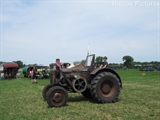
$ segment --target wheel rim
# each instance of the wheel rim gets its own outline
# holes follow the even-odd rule
[[[114,86],[113,82],[109,81],[105,81],[101,83],[103,84],[100,85],[100,92],[102,96],[106,97],[110,97],[114,94],[116,89],[115,88],[115,84]]]
[[[61,93],[56,92],[53,96],[52,99],[55,103],[59,103],[59,102],[63,101],[63,94]]]
[[[52,102],[53,105],[58,106],[61,104],[63,104],[65,101],[65,93],[62,91],[55,91],[52,96],[51,98]]]

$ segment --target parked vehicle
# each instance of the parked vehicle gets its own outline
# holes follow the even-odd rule
[[[36,65],[27,65],[29,66],[25,66],[22,70],[22,71],[24,75],[24,77],[26,77],[30,78],[31,75],[30,74],[33,68],[35,68],[36,72],[36,79],[38,79],[49,78],[50,74],[50,70],[48,69],[49,67],[48,66]]]
[[[19,67],[17,63],[11,62],[7,62],[2,64],[1,65],[2,70],[0,74],[0,79],[16,78],[20,78],[20,73],[18,71]]]
[[[25,66],[22,70],[22,71],[24,75],[24,77],[29,77],[30,79],[31,73],[31,72],[34,67],[33,65],[27,65],[29,66]],[[35,68],[36,70],[37,72],[37,68]]]

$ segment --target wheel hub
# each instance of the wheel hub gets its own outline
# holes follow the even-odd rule
[[[63,99],[63,95],[60,93],[55,93],[53,96],[53,101],[59,103],[57,102],[61,102]]]
[[[106,94],[110,92],[111,90],[111,86],[107,84],[104,84],[101,89],[102,89],[102,92]]]

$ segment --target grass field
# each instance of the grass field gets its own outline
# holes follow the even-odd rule
[[[160,120],[160,71],[149,72],[145,72],[145,74],[141,75],[141,72],[137,70],[120,70],[116,72],[118,72],[121,77],[123,84],[123,88],[119,97],[119,101],[115,103],[103,104],[99,104],[95,103],[91,100],[86,99],[79,93],[69,93],[69,98],[67,106],[58,108],[48,108],[47,103],[43,101],[42,94],[42,90],[45,85],[49,83],[49,79],[42,80],[38,80],[38,84],[32,84],[28,78],[22,78],[18,80],[14,79],[8,80],[0,80],[0,120],[108,120]]]

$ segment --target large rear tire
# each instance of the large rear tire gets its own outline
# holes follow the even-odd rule
[[[120,83],[118,78],[113,73],[109,72],[103,72],[99,74],[91,81],[91,89],[90,87],[91,94],[93,99],[99,103],[103,103],[114,102],[116,101],[120,93]]]
[[[66,90],[67,89],[62,88],[64,87],[59,86],[55,86],[51,88],[47,93],[46,98],[47,102],[50,107],[60,107],[66,105],[68,98],[68,94]]]
[[[46,99],[46,95],[48,91],[53,87],[51,86],[53,85],[49,84],[45,86],[42,91],[42,95],[44,99],[45,101]]]

